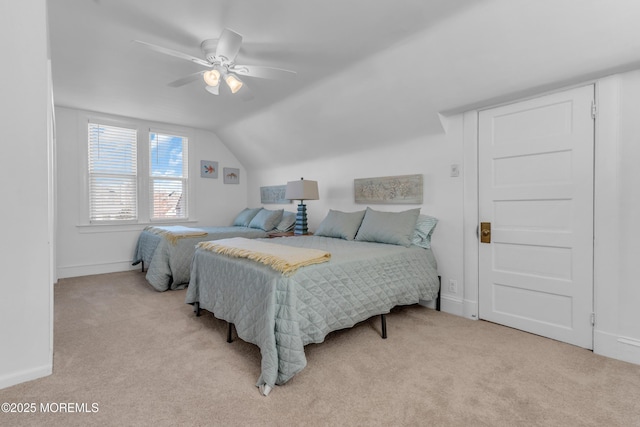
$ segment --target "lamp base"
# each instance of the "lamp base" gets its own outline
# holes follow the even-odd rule
[[[308,234],[307,223],[306,205],[301,202],[298,206],[294,231],[294,235],[304,235]]]

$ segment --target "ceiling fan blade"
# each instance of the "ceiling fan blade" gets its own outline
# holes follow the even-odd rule
[[[231,30],[225,27],[218,41],[216,52],[216,57],[223,57],[230,62],[234,61],[240,49],[242,42],[242,35]]]
[[[179,87],[198,80],[202,80],[202,75],[203,75],[205,71],[199,71],[201,72],[194,73],[186,76],[182,78],[176,80],[172,82],[168,83],[168,86],[173,87]]]
[[[286,80],[290,81],[296,79],[297,73],[294,71],[283,69],[270,67],[249,65],[235,65],[229,69],[239,75],[258,78],[278,80]]]
[[[216,85],[218,86],[205,86],[205,89],[210,93],[214,95],[219,95],[219,90],[220,84]]]
[[[207,67],[213,66],[208,61],[171,49],[159,46],[149,43],[138,40],[132,40],[132,42],[138,43],[152,50],[165,54],[193,62],[197,64]]]

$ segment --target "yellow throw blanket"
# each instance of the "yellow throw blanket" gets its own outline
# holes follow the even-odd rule
[[[269,266],[275,270],[287,275],[291,274],[301,267],[326,262],[330,260],[331,254],[321,250],[293,247],[279,244],[269,243],[261,241],[237,237],[212,241],[200,242],[197,247],[203,249],[233,257],[246,258],[262,263]]]
[[[159,235],[164,236],[170,243],[175,245],[179,238],[195,237],[206,236],[208,233],[204,230],[196,228],[187,227],[183,226],[148,226],[143,230]]]

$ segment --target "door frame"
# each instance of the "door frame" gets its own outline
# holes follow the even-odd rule
[[[596,106],[600,105],[601,93],[604,85],[605,94],[610,94],[617,82],[593,80],[554,89],[507,100],[463,113],[463,163],[464,167],[463,200],[463,229],[464,279],[462,316],[479,321],[479,243],[478,239],[479,211],[479,115],[480,111],[528,100],[585,86],[594,85]],[[608,206],[618,206],[612,198],[612,192],[607,189],[609,179],[603,179],[598,173],[601,169],[607,171],[615,170],[615,159],[610,150],[606,152],[598,141],[617,138],[616,126],[612,124],[612,114],[604,114],[599,110],[596,114],[594,137],[594,189],[593,208],[594,238],[605,233],[598,233],[601,224],[606,224],[606,218],[609,214],[598,207],[608,203]],[[596,332],[599,316],[598,285],[604,279],[611,281],[612,275],[599,265],[600,254],[604,254],[594,243],[593,280],[593,308],[596,318],[596,324],[593,329],[594,333],[593,348],[595,353],[597,346]],[[617,238],[617,234],[607,231],[608,239]],[[613,104],[609,99],[607,107]],[[612,259],[610,255],[605,258]]]
[[[595,126],[595,84],[590,84],[479,112],[479,194],[480,220],[494,222],[495,232],[490,245],[479,244],[479,318],[589,349],[593,349],[593,274],[593,217]],[[522,177],[518,169],[523,167],[528,171]]]

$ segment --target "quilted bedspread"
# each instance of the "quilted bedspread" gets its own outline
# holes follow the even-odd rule
[[[412,304],[436,298],[439,288],[435,258],[430,250],[413,246],[409,248],[393,245],[346,240],[315,236],[273,238],[270,242],[300,247],[320,249],[332,253],[330,262],[303,267],[288,277],[260,263],[245,259],[234,258],[200,249],[196,250],[191,271],[191,281],[187,290],[186,303],[198,303],[217,317],[234,324],[239,337],[258,346],[262,354],[261,373],[256,385],[272,387],[276,384],[283,384],[306,366],[304,346],[310,343],[321,343],[329,332],[350,327],[372,316],[387,313],[395,306]]]
[[[136,246],[133,263],[136,264],[142,261],[147,269],[146,279],[157,291],[165,291],[169,289],[176,289],[189,283],[191,263],[195,250],[195,245],[201,241],[214,240],[235,237],[257,238],[266,237],[267,233],[262,230],[247,227],[228,226],[224,227],[197,227],[207,232],[207,236],[188,237],[180,238],[174,243],[162,236],[148,231],[142,231],[140,235]]]

